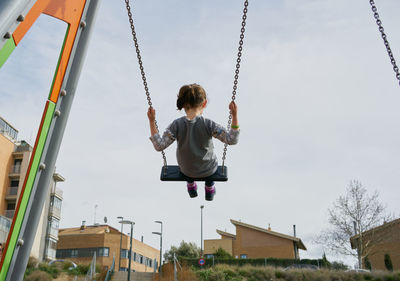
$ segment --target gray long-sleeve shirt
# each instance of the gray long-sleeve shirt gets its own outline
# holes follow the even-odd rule
[[[167,128],[162,137],[158,133],[150,137],[151,140],[156,150],[160,151],[165,149],[177,139],[177,161],[182,173],[190,177],[206,177],[214,174],[218,166],[217,158],[214,152],[214,146],[211,138],[214,137],[225,143],[230,145],[238,143],[239,134],[239,130],[235,130],[231,129],[228,131],[223,127],[213,121],[202,116],[198,116],[191,120],[188,119],[184,116],[173,121]]]

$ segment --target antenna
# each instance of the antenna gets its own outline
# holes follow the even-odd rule
[[[94,209],[94,224],[96,224],[96,214],[98,206],[99,205],[95,204]]]

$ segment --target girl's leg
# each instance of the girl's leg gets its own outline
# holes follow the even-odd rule
[[[208,201],[212,201],[214,196],[216,192],[216,190],[215,186],[214,181],[206,179],[205,182],[205,199]]]
[[[197,191],[197,185],[195,181],[191,178],[184,175],[186,179],[187,183],[187,190],[189,194],[190,197],[193,198],[198,196]]]

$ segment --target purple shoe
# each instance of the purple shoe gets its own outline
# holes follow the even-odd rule
[[[193,183],[187,183],[187,189],[190,197],[193,198],[198,196],[197,191],[197,185],[194,181]]]
[[[216,194],[216,189],[214,184],[212,187],[205,186],[205,200],[210,201],[214,200],[213,199],[215,194]]]

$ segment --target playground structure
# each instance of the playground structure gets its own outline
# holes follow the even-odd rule
[[[0,3],[0,68],[40,15],[45,14],[66,22],[68,25],[49,95],[48,99],[45,104],[40,125],[20,197],[18,201],[15,214],[4,250],[1,262],[0,280],[23,280],[24,275],[39,220],[59,150],[82,67],[98,6],[99,0],[5,0]]]

